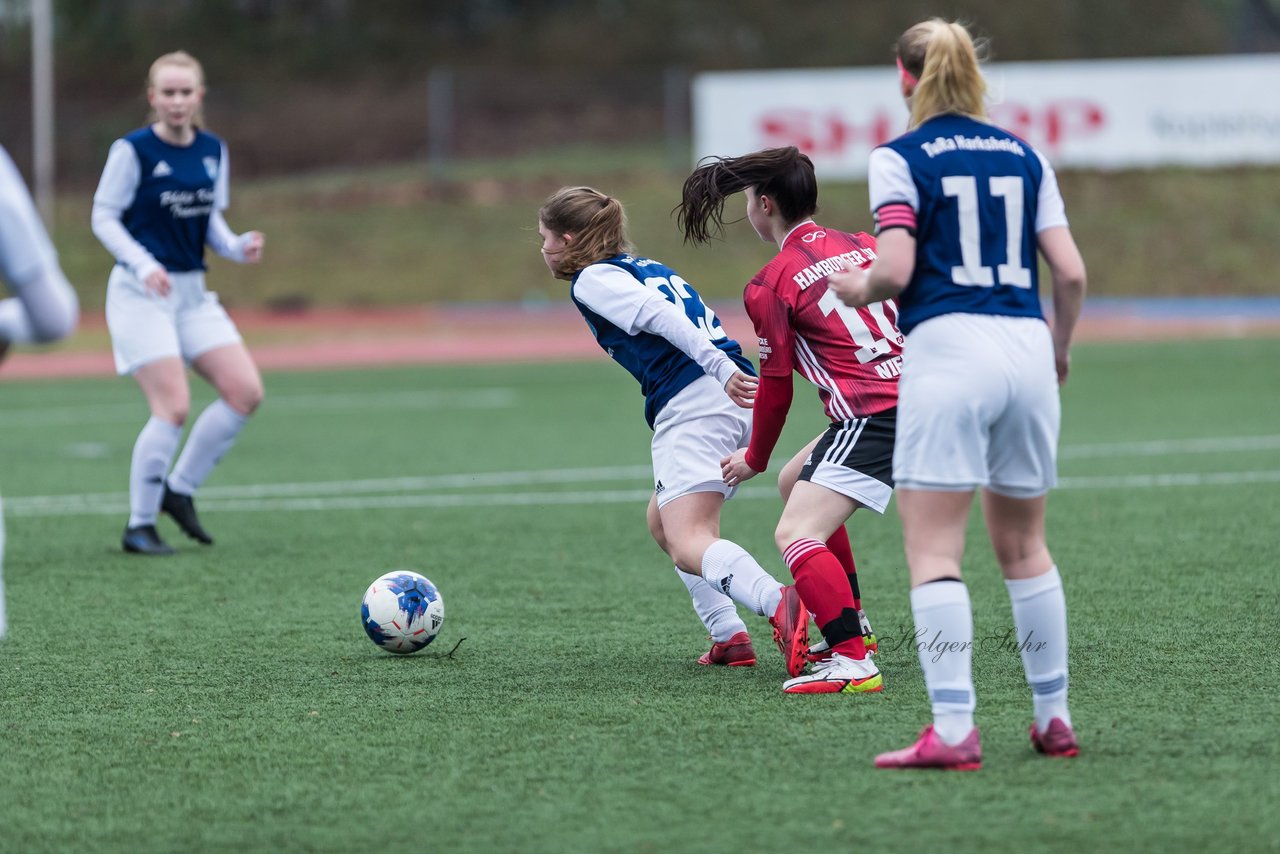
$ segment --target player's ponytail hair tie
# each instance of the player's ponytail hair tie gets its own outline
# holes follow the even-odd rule
[[[909,72],[906,68],[900,56],[895,57],[897,67],[900,75],[903,80],[910,84],[913,88],[919,85],[917,77]]]

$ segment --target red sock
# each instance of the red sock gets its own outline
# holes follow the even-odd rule
[[[854,625],[841,633],[853,636],[838,638],[832,649],[852,658],[863,659],[867,653],[858,627],[853,597],[843,567],[840,562],[822,542],[811,539],[800,539],[788,546],[783,555],[795,581],[797,590],[806,607],[814,613],[816,623],[820,629],[840,626],[842,617],[852,613]]]
[[[861,609],[860,593],[857,577],[857,571],[847,531],[842,524],[831,536],[826,542],[827,548],[840,562],[847,576],[848,583],[854,598],[854,605],[855,609]]]

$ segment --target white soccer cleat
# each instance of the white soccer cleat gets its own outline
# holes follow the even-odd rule
[[[882,691],[883,685],[882,675],[869,656],[861,660],[850,658],[838,652],[832,652],[830,656],[814,662],[810,673],[787,680],[783,687],[784,693],[869,693]]]

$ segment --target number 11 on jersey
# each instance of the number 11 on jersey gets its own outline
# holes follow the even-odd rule
[[[854,353],[859,362],[864,364],[891,352],[890,339],[900,346],[904,338],[886,314],[886,301],[871,303],[865,307],[879,329],[879,337],[867,324],[859,310],[845,305],[829,287],[823,294],[817,305],[827,317],[834,311],[844,324],[858,348]]]
[[[1020,176],[991,176],[987,183],[992,197],[1003,199],[1005,216],[1004,229],[1006,240],[1006,263],[998,265],[995,270],[982,264],[981,252],[982,224],[980,220],[976,177],[972,176],[946,176],[941,179],[944,195],[957,199],[959,234],[962,265],[951,268],[951,276],[954,284],[981,287],[992,287],[998,278],[999,284],[1023,288],[1031,288],[1031,270],[1022,264],[1022,243],[1024,223],[1023,180]],[[989,224],[999,229],[999,224]]]

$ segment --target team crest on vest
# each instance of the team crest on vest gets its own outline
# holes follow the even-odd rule
[[[216,180],[218,167],[218,159],[214,157],[208,156],[201,159],[208,175],[211,180]]]

